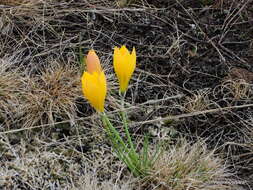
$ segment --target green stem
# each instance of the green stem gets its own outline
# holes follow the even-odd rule
[[[129,149],[122,139],[118,131],[114,128],[109,119],[105,113],[102,113],[101,117],[104,124],[107,132],[112,143],[114,150],[117,154],[120,160],[121,160],[126,163],[126,164],[136,177],[140,175],[138,168],[136,168],[137,164],[136,161],[138,161],[138,156],[135,151],[133,153],[133,150]]]
[[[124,105],[125,95],[126,93],[122,94],[121,95],[121,114],[122,116],[124,129],[127,137],[128,142],[130,146],[131,150],[132,153],[136,154],[134,145],[131,138],[128,127],[127,119],[127,115],[125,111],[124,110]]]
[[[110,137],[112,134],[112,132],[123,147],[126,151],[128,149],[126,145],[119,134],[117,130],[114,128],[109,119],[105,113],[103,113],[102,116],[102,120],[106,127],[108,127],[110,131],[107,132],[110,132]]]

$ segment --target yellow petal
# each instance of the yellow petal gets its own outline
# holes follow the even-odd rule
[[[83,76],[82,77],[82,87],[83,93],[85,97],[89,102],[97,111],[102,112],[104,111],[104,104],[106,95],[107,87],[106,83],[106,79],[105,75],[103,71],[99,72],[101,73],[95,72],[94,71],[91,75],[89,72],[84,72]]]
[[[113,61],[114,69],[118,79],[120,86],[120,90],[121,92],[125,92],[128,86],[129,82],[130,79],[135,69],[136,65],[136,52],[134,47],[131,54],[130,53],[127,48],[123,45],[120,49],[117,47],[114,48],[114,54]]]
[[[86,58],[86,62],[87,72],[91,73],[96,72],[101,72],[102,69],[101,68],[100,61],[95,51],[94,50],[90,50],[88,53],[87,57]]]
[[[120,49],[120,52],[121,56],[129,56],[130,54],[128,50],[124,44]]]

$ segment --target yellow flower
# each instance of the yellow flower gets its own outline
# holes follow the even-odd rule
[[[86,68],[89,73],[93,73],[94,71],[99,72],[103,71],[102,70],[100,63],[100,61],[95,51],[94,50],[90,50],[88,53],[88,54],[85,60],[86,60]]]
[[[135,69],[136,65],[136,52],[134,47],[130,55],[130,53],[126,47],[126,46],[123,45],[121,48],[116,47],[114,48],[114,52],[113,63],[115,72],[119,81],[120,87],[120,92],[123,93],[126,91],[129,83],[129,81]]]
[[[82,79],[81,80],[83,93],[85,97],[94,108],[99,112],[103,112],[104,110],[104,104],[107,90],[106,79],[105,75],[101,67],[99,59],[94,50],[90,50],[86,58],[86,63],[87,71],[83,73]]]

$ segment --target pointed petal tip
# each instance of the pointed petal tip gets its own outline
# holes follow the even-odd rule
[[[136,54],[136,50],[134,46],[131,53],[132,54]]]
[[[90,49],[88,52],[88,54],[92,54],[95,53],[96,54],[95,50],[94,49]]]
[[[86,62],[87,72],[91,73],[95,71],[99,72],[103,69],[101,67],[99,58],[96,53],[95,50],[91,49],[91,51],[90,49],[86,57]]]

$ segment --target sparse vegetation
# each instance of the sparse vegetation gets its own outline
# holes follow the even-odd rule
[[[187,1],[171,0],[165,1],[155,0],[151,1],[137,0],[81,0],[71,1],[61,0],[57,1],[47,0],[5,0],[0,2],[0,189],[88,189],[157,190],[228,190],[249,190],[253,188],[253,147],[253,95],[252,18],[252,0],[227,1],[215,1],[207,0]],[[117,79],[113,71],[113,48],[124,44],[128,47],[135,47],[137,56],[136,70],[126,95],[124,111],[128,114],[128,129],[137,152],[142,149],[145,134],[149,134],[150,148],[150,155],[156,151],[157,144],[162,143],[164,149],[147,175],[141,177],[133,176],[131,172],[115,154],[98,115],[82,96],[81,83],[82,69],[79,64],[80,55],[86,55],[89,49],[95,49],[101,60],[101,65],[108,79],[109,92],[107,96],[105,109],[112,123],[125,141],[126,138],[122,121],[115,113],[122,109],[119,100]]]
[[[229,80],[225,82],[224,81],[223,88],[222,93],[223,91],[225,96],[230,96],[232,95],[235,101],[242,100],[246,99],[247,100],[251,98],[252,92],[252,85],[248,83],[244,80],[242,79],[238,79],[240,80]]]
[[[22,95],[23,100],[20,105],[22,110],[21,122],[23,123],[22,125],[27,127],[30,126],[46,124],[52,124],[57,121],[68,120],[72,120],[74,123],[77,113],[77,99],[81,97],[80,86],[80,75],[77,67],[73,66],[65,65],[60,65],[52,62],[53,66],[48,66],[44,71],[42,70],[39,75],[32,76],[27,80],[26,89],[23,90]]]
[[[178,142],[179,143],[168,148],[168,150],[163,153],[154,164],[153,173],[150,178],[151,179],[144,180],[144,184],[152,183],[157,186],[157,189],[165,190],[169,189],[178,190],[192,189],[193,190],[208,190],[214,189],[218,190],[233,189],[239,188],[235,186],[232,186],[229,180],[231,174],[227,173],[227,169],[219,158],[215,157],[214,151],[208,153],[205,143],[198,142],[192,145],[188,143],[184,140]]]
[[[21,102],[21,94],[25,86],[25,80],[26,80],[22,75],[20,71],[11,63],[11,60],[5,59],[0,59],[0,119],[1,123],[2,123],[8,127],[13,123],[15,123],[15,117],[17,117],[20,108],[19,106]]]
[[[190,97],[186,97],[186,102],[184,107],[185,111],[191,113],[191,112],[207,110],[210,106],[209,106],[211,103],[208,97],[208,92],[197,92],[197,94],[194,94]]]

